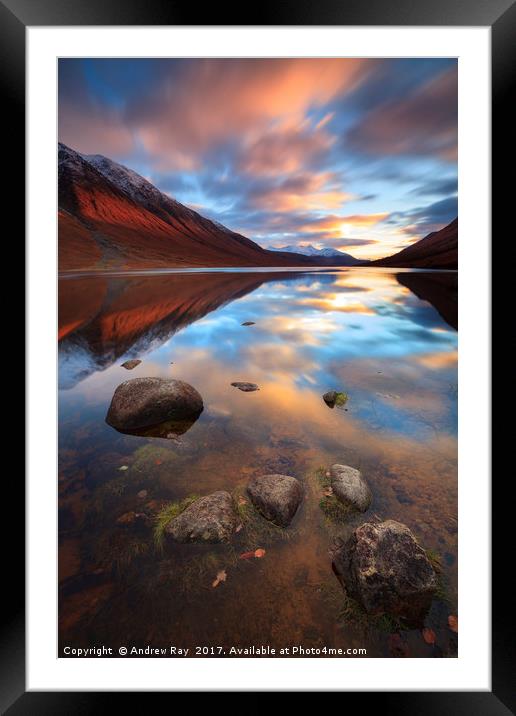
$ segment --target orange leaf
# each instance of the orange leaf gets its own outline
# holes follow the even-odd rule
[[[458,617],[453,615],[449,615],[451,616],[448,616],[448,626],[450,630],[456,633],[458,633]]]
[[[217,573],[216,578],[212,583],[212,587],[217,587],[219,583],[224,582],[226,581],[227,575],[226,570],[222,570]]]
[[[241,496],[240,496],[238,500],[238,504],[240,505],[244,505],[247,504],[247,500]]]
[[[155,462],[156,465],[158,465],[162,464],[162,460],[158,459],[156,459]]]
[[[255,557],[255,553],[254,551],[251,551],[247,552],[241,553],[239,558],[242,559],[250,559]]]
[[[422,631],[422,635],[425,642],[428,644],[432,645],[436,643],[436,637],[435,633],[432,629],[425,627]]]
[[[254,553],[254,557],[259,558],[261,558],[265,556],[266,552],[266,550],[262,548],[257,548]]]

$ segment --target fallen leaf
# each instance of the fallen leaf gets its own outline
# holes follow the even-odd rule
[[[331,487],[330,487],[323,492],[324,496],[329,497],[333,495],[333,491]]]
[[[237,533],[241,531],[243,527],[243,524],[241,523],[236,527],[235,532]]]
[[[455,633],[458,633],[458,617],[453,615],[449,615],[451,616],[448,616],[448,625],[449,629]]]
[[[259,548],[255,550],[254,554],[255,558],[261,558],[265,556],[266,552],[266,550],[262,548]]]
[[[158,465],[162,464],[162,460],[158,459],[156,459],[155,462],[156,465]]]
[[[239,558],[242,559],[250,559],[255,557],[255,552],[253,551],[248,551],[250,552],[245,552],[241,554],[240,554]]]
[[[239,505],[243,505],[247,504],[247,500],[245,498],[241,497],[239,497],[238,502]]]
[[[128,470],[128,466],[127,465],[123,465],[118,468],[119,471],[123,471]]]
[[[226,571],[224,570],[220,570],[217,574],[215,579],[212,584],[212,587],[217,587],[219,583],[224,582],[226,581],[227,575]]]
[[[422,635],[425,642],[428,644],[432,645],[436,643],[436,637],[435,633],[432,629],[425,627],[422,631]]]

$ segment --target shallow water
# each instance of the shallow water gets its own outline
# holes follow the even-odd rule
[[[195,647],[245,647],[366,648],[368,656],[400,656],[399,632],[404,656],[457,656],[457,636],[447,628],[447,615],[457,614],[457,390],[456,273],[446,272],[396,272],[380,269],[341,269],[309,272],[217,272],[62,278],[59,283],[59,605],[60,647],[118,646],[188,647],[192,656]],[[422,624],[413,629],[387,618],[371,619],[346,598],[331,569],[331,552],[357,525],[369,519],[395,519],[407,524],[440,566],[440,590]],[[177,377],[194,385],[204,398],[204,412],[181,437],[170,439],[120,434],[104,422],[113,391],[122,381],[139,376]],[[222,489],[233,493],[243,525],[229,545],[156,545],[153,534],[156,514],[166,503]],[[291,526],[285,530],[266,524],[243,499],[250,476],[275,472],[292,475],[303,481],[306,497]],[[325,469],[337,462],[360,468],[375,497],[368,513],[343,519],[325,493]],[[350,395],[345,408],[329,409],[320,396],[332,388]],[[261,390],[246,394],[229,385],[236,380],[257,383]],[[436,632],[436,645],[427,645],[420,634],[424,624]],[[145,515],[127,526],[116,521],[130,511]],[[263,558],[240,559],[241,554],[260,548],[266,550]],[[143,362],[130,372],[120,365],[132,357]],[[220,571],[227,579],[212,587]]]

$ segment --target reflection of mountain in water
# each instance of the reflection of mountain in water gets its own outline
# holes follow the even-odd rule
[[[396,274],[398,282],[410,290],[420,299],[431,303],[446,323],[457,331],[458,325],[458,272],[404,272]]]
[[[61,388],[70,388],[93,373],[110,367],[123,356],[140,357],[164,343],[178,331],[224,305],[246,295],[271,281],[287,281],[312,285],[316,282],[318,292],[324,293],[342,274],[320,272],[315,273],[283,272],[180,274],[66,279],[59,281],[59,379]],[[421,299],[430,302],[449,325],[457,329],[457,273],[420,272],[416,273],[396,273],[396,279]],[[339,291],[359,289],[353,287],[345,288],[339,283]]]
[[[139,356],[165,342],[176,332],[225,304],[248,294],[267,281],[299,279],[300,273],[239,273],[177,274],[114,278],[86,278],[61,280],[59,286],[59,372],[61,388],[70,388],[94,372],[109,367],[125,354]],[[335,277],[324,276],[333,281]]]

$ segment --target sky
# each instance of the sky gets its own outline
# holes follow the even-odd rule
[[[59,59],[59,140],[83,154],[102,154],[138,172],[168,195],[268,248],[311,244],[317,248],[330,247],[367,259],[391,255],[457,217],[457,61],[453,59],[293,59]]]

